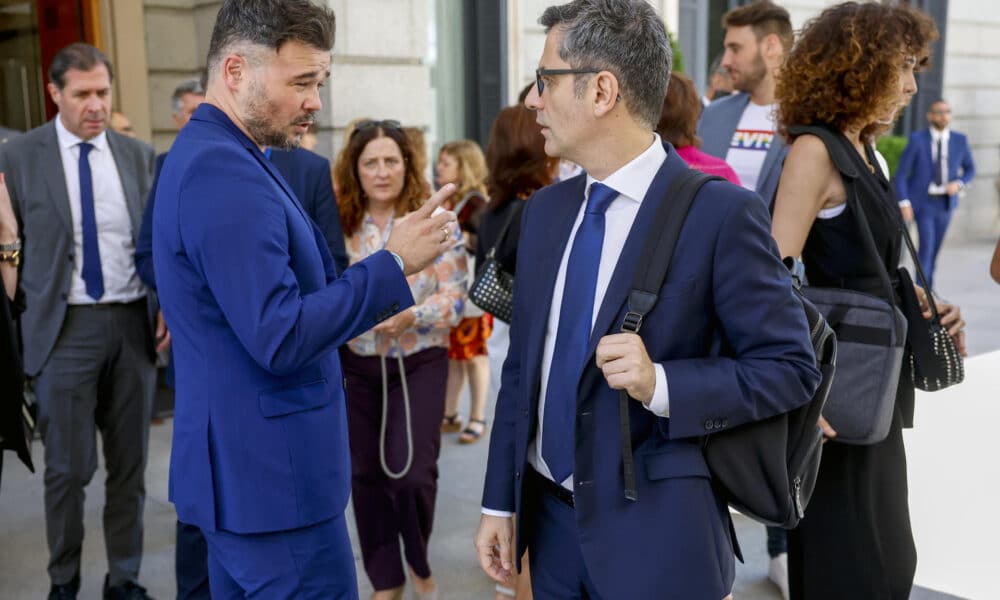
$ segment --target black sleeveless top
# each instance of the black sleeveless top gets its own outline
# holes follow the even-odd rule
[[[880,268],[869,250],[853,208],[849,203],[840,214],[828,219],[816,219],[808,235],[802,255],[809,285],[825,287],[840,287],[872,294],[884,298],[886,294],[880,275]],[[873,150],[866,146],[869,164],[865,162],[846,138],[838,131],[828,129],[835,137],[836,147],[827,146],[832,159],[841,173],[846,188],[853,177],[859,205],[864,209],[882,267],[887,271],[895,284],[901,249],[900,229],[903,225],[894,192],[888,180],[877,167],[878,163]],[[796,132],[808,133],[808,128],[795,128]],[[869,168],[868,164],[877,165],[874,174]],[[892,298],[893,303],[898,304],[898,298]]]
[[[887,295],[879,273],[880,269],[868,247],[852,208],[849,203],[841,214],[829,219],[816,219],[808,235],[802,256],[809,285],[824,287],[839,287],[867,293],[883,298]],[[865,146],[869,163],[865,162],[850,143],[839,131],[827,128],[833,140],[822,139],[849,192],[849,181],[854,179],[858,202],[867,218],[879,259],[888,273],[893,287],[893,297],[888,299],[899,307],[898,280],[898,268],[902,243],[901,234],[903,223],[894,192],[887,179],[877,167],[878,163],[873,150]],[[908,428],[913,426],[914,400],[914,388],[903,369],[900,373],[896,399],[902,426]],[[794,135],[809,133],[820,135],[815,127],[789,128]],[[876,165],[875,174],[869,169],[868,164]]]

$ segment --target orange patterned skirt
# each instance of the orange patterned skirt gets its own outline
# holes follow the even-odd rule
[[[448,357],[452,360],[468,360],[477,356],[487,356],[487,347],[486,343],[492,332],[493,316],[487,313],[479,317],[463,318],[457,326],[451,330]]]

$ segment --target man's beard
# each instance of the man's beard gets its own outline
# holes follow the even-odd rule
[[[246,102],[244,124],[251,137],[258,145],[270,147],[282,150],[291,150],[299,147],[302,135],[290,135],[274,125],[272,116],[277,112],[277,107],[267,97],[261,85],[256,81],[251,81],[249,87],[250,97]],[[313,115],[309,114],[289,124],[291,126],[314,122]]]
[[[742,92],[751,93],[756,89],[767,75],[767,67],[763,60],[762,56],[758,53],[751,67],[751,70],[742,74],[743,76],[738,80],[734,78],[733,85],[734,89]]]

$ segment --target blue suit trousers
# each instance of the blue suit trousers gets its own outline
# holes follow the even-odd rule
[[[204,532],[208,545],[209,573],[212,598],[216,600],[268,599],[275,598],[302,600],[358,600],[358,590],[354,560],[344,515],[340,515],[317,524],[294,530],[270,533],[241,535],[224,531]]]
[[[929,283],[933,286],[936,259],[942,245],[953,211],[947,196],[930,196],[925,203],[913,203],[914,216],[917,223],[919,236],[918,255],[922,267]]]

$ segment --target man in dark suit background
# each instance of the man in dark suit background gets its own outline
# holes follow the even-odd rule
[[[757,194],[721,181],[704,185],[687,217],[657,306],[642,322],[643,335],[619,334],[630,289],[650,223],[672,181],[688,167],[654,132],[670,72],[671,54],[663,22],[644,0],[580,0],[547,9],[539,21],[548,31],[534,86],[526,100],[542,127],[546,153],[580,163],[586,173],[539,191],[525,205],[518,253],[510,347],[503,372],[491,442],[480,523],[475,542],[483,570],[503,583],[527,547],[534,595],[539,600],[587,597],[597,599],[667,598],[720,600],[731,594],[735,572],[730,516],[724,501],[714,493],[702,451],[703,437],[806,404],[818,382],[807,324],[771,235],[767,209]],[[638,501],[624,498],[617,390],[628,391]],[[713,356],[709,349],[721,331],[734,350],[730,357]],[[518,513],[516,541],[510,515]]]
[[[936,260],[960,194],[975,177],[975,167],[967,137],[961,133],[950,129],[951,108],[945,100],[937,100],[930,107],[926,116],[931,127],[912,133],[900,159],[894,181],[897,195],[903,208],[910,203],[918,227],[919,241],[918,256],[929,282],[932,286]]]
[[[51,62],[47,90],[60,112],[53,121],[0,145],[0,171],[4,172],[14,208],[22,224],[23,256],[21,283],[26,296],[26,309],[22,316],[26,373],[33,378],[40,411],[39,426],[45,447],[45,508],[52,598],[75,598],[80,584],[80,557],[83,539],[84,489],[97,469],[97,431],[101,434],[106,470],[104,532],[109,568],[104,585],[104,598],[147,598],[144,589],[137,583],[142,553],[142,516],[145,497],[144,476],[154,380],[152,329],[144,287],[136,271],[133,253],[152,174],[154,155],[148,146],[109,130],[113,72],[109,60],[93,46],[77,43],[60,50]]]

